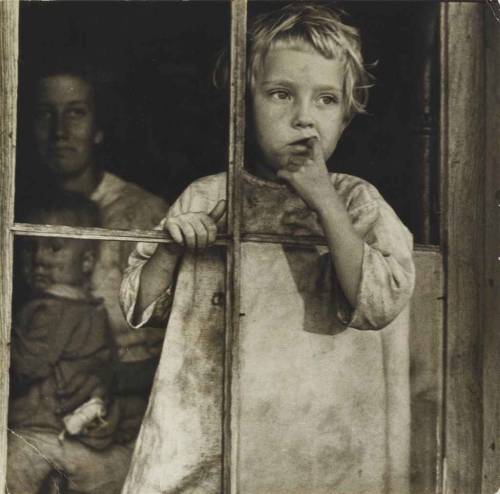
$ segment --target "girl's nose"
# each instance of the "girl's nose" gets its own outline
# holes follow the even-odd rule
[[[294,128],[308,128],[314,126],[314,120],[311,112],[311,108],[309,103],[305,101],[299,102],[298,101],[296,105],[293,124]]]

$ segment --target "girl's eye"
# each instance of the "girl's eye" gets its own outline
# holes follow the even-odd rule
[[[338,98],[334,95],[323,95],[319,97],[321,103],[328,106],[329,105],[333,105],[338,103]]]
[[[285,100],[289,98],[290,96],[288,92],[284,90],[276,90],[271,93],[271,97],[274,99],[279,100]]]

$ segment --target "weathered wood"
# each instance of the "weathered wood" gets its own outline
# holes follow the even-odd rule
[[[411,308],[410,349],[411,414],[412,419],[411,432],[410,484],[412,493],[417,494],[435,493],[438,485],[441,459],[441,445],[439,440],[442,432],[442,402],[443,390],[442,385],[443,361],[443,319],[444,289],[443,262],[441,253],[425,250],[415,250],[416,284]]]
[[[0,268],[1,276],[0,299],[0,492],[4,492],[5,488],[6,469],[8,393],[9,387],[8,374],[10,355],[9,351],[11,316],[13,242],[12,235],[9,229],[13,221],[14,173],[16,126],[18,31],[18,4],[16,0],[0,2],[0,183]]]
[[[483,4],[459,3],[442,3],[441,45],[442,49],[441,140],[444,202],[443,229],[447,301],[445,314],[447,350],[445,380],[445,461],[444,492],[452,494],[475,494],[481,491],[482,421],[482,389],[481,316],[483,309],[481,284],[483,279],[484,170],[484,15],[487,7]]]
[[[238,446],[239,440],[238,429],[238,400],[231,398],[239,395],[238,364],[238,352],[240,305],[241,227],[241,202],[242,176],[244,158],[246,63],[247,0],[232,0],[231,5],[231,56],[229,150],[228,185],[228,223],[227,228],[231,241],[226,254],[225,359],[224,366],[224,412],[223,435],[223,493],[228,494],[238,494]]]
[[[439,222],[436,213],[436,189],[438,182],[437,158],[439,129],[438,122],[438,111],[439,87],[437,83],[439,72],[438,40],[439,28],[439,2],[428,2],[420,8],[419,16],[415,21],[417,26],[414,41],[414,51],[412,55],[417,65],[418,82],[417,89],[412,96],[411,112],[412,116],[412,148],[409,154],[412,166],[412,173],[414,192],[420,200],[412,201],[411,208],[414,228],[413,235],[425,244],[438,243],[437,229]]]
[[[482,493],[487,494],[496,492],[500,487],[500,389],[499,385],[500,375],[500,263],[498,259],[500,255],[500,113],[500,23],[494,18],[493,13],[488,11],[486,17],[486,160],[485,209],[486,218],[485,229],[485,300],[483,386],[484,427],[483,446],[483,478]]]
[[[14,223],[11,231],[16,235],[42,237],[56,237],[82,239],[88,239],[108,241],[123,241],[161,243],[173,243],[173,239],[168,233],[158,230],[147,230],[131,229],[127,230],[92,227],[73,227],[62,225],[42,225],[36,224]],[[227,235],[218,235],[216,245],[226,245],[228,241]]]

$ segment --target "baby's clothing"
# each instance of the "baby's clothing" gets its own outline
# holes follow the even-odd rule
[[[240,329],[234,353],[232,434],[237,440],[233,457],[238,461],[236,480],[239,492],[246,494],[352,493],[360,494],[405,493],[408,484],[409,404],[407,304],[412,293],[414,278],[411,235],[373,186],[356,177],[332,173],[331,180],[348,211],[357,232],[365,239],[357,307],[351,309],[336,279],[334,268],[327,247],[303,247],[268,243],[246,242],[242,243]],[[177,277],[172,286],[141,314],[134,314],[142,268],[158,246],[142,242],[131,256],[122,286],[122,303],[129,322],[136,327],[168,322],[162,357],[122,494],[196,493],[219,494],[221,490],[224,348],[224,249],[215,246],[195,254],[188,252],[179,261]],[[243,173],[243,232],[248,233],[295,235],[323,235],[316,215],[286,186],[265,181]],[[187,212],[209,212],[226,194],[226,174],[199,179],[186,190],[168,212],[168,217]]]
[[[8,459],[7,486],[9,494],[44,494],[49,491],[39,489],[42,484],[46,486],[48,482],[57,482],[54,473],[66,484],[70,492],[86,494],[119,494],[128,468],[132,452],[130,446],[124,445],[115,445],[104,450],[97,450],[88,447],[78,441],[70,440],[60,441],[57,435],[50,432],[35,431],[28,429],[17,429],[8,433],[8,446],[7,455]],[[49,492],[62,493],[58,488],[52,488]]]
[[[59,405],[58,395],[77,374],[97,374],[105,380],[105,374],[111,372],[111,361],[114,350],[106,312],[101,301],[93,298],[80,288],[63,285],[53,285],[42,295],[26,304],[21,310],[17,321],[13,326],[11,350],[11,370],[13,381],[9,411],[7,482],[9,492],[13,494],[37,494],[43,482],[51,472],[59,472],[67,481],[71,489],[90,494],[118,494],[126,474],[132,447],[112,444],[114,439],[112,428],[97,437],[89,437],[84,433],[62,439],[61,433],[64,429],[63,415],[56,412]],[[107,413],[119,413],[114,402],[109,409]]]
[[[55,412],[59,405],[57,396],[73,378],[77,374],[101,373],[111,362],[110,336],[106,312],[101,301],[90,297],[81,289],[56,284],[44,294],[28,303],[21,309],[18,321],[13,328],[11,351],[12,372],[15,385],[20,389],[13,396],[9,410],[9,426],[13,428],[21,427],[39,431],[51,431],[60,433],[64,428],[62,416]]]

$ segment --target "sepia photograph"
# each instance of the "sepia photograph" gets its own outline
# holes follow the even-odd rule
[[[491,494],[500,491],[500,110],[500,1],[296,0],[31,1],[5,0],[0,3],[0,327],[0,491],[11,494]]]

